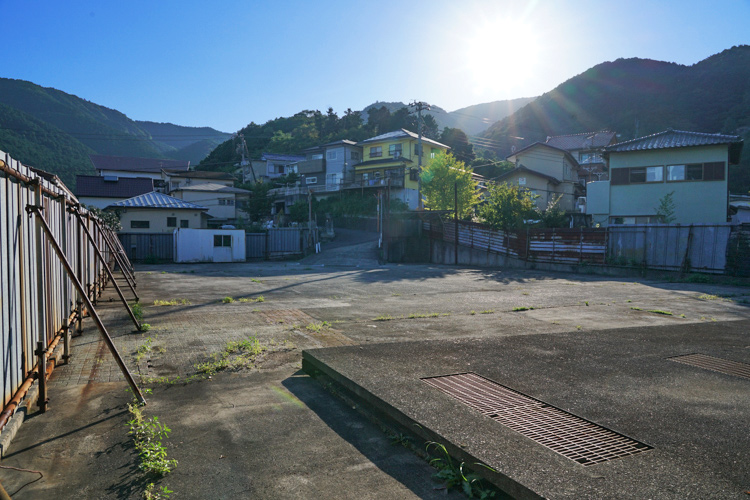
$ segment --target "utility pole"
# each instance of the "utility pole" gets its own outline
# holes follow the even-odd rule
[[[248,160],[249,153],[245,139],[244,134],[240,133],[238,137],[242,143],[236,148],[241,152],[242,157],[241,162],[241,166],[243,170],[243,183],[245,180],[245,176],[244,167],[250,164],[250,170],[252,174],[254,184],[257,180],[252,166]]]
[[[422,110],[431,110],[430,105],[424,102],[418,101],[414,101],[408,105],[411,107],[415,107],[417,111],[418,121],[418,174],[421,174],[422,168],[422,157],[423,153],[422,149],[422,116],[421,114]],[[421,175],[418,175],[418,210],[423,210],[423,204],[421,196]]]

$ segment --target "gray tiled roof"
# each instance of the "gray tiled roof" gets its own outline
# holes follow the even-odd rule
[[[177,209],[208,210],[205,207],[188,202],[157,192],[150,192],[111,204],[107,208],[111,207],[132,208],[154,208]]]
[[[76,196],[81,197],[96,197],[117,198],[121,199],[128,198],[153,191],[153,181],[151,178],[135,177],[121,177],[110,180],[106,177],[102,176],[77,175],[76,180]]]
[[[536,142],[519,150],[507,156],[506,159],[507,160],[520,154],[524,153],[529,150],[536,147],[543,147],[555,150],[560,152],[564,154],[574,166],[578,166],[579,164],[577,160],[572,156],[568,150],[547,144],[547,143]]]
[[[212,192],[224,193],[247,194],[251,192],[244,189],[226,186],[218,183],[200,183],[194,184],[180,186],[172,191],[189,191]]]
[[[414,139],[418,139],[418,134],[402,128],[402,129],[390,132],[361,141],[359,145],[374,142],[392,140],[408,137]],[[423,136],[421,141],[449,149],[450,147]]]
[[[115,170],[145,172],[157,173],[164,169],[184,171],[188,171],[190,162],[188,161],[163,159],[128,157],[97,155],[91,154],[89,157],[96,170]]]
[[[301,161],[305,160],[305,156],[286,154],[266,153],[262,153],[261,160],[268,161],[287,161],[292,162]]]
[[[734,144],[741,143],[742,139],[738,136],[682,131],[669,129],[662,132],[639,138],[619,143],[605,148],[606,152],[624,152],[686,147],[729,144]]]
[[[615,137],[616,132],[606,131],[592,132],[548,137],[545,143],[552,146],[570,151],[602,148],[609,145]]]

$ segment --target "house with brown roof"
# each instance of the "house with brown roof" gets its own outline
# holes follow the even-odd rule
[[[80,175],[76,176],[76,186],[75,195],[82,204],[91,207],[97,207],[102,209],[116,202],[154,191],[154,179],[146,177],[120,177],[108,175],[101,176]]]
[[[594,223],[602,225],[663,223],[664,219],[659,212],[660,201],[669,195],[674,205],[673,224],[714,224],[727,222],[729,206],[728,183],[728,165],[739,163],[743,142],[739,136],[682,131],[670,129],[662,132],[605,147],[604,156],[608,158],[610,169],[610,180],[588,183],[587,212],[591,214]]]
[[[604,148],[616,144],[618,140],[615,132],[604,130],[597,132],[591,132],[547,137],[545,144],[568,151],[576,160],[579,164],[579,179],[585,183],[595,181],[608,179],[608,168],[603,156]]]
[[[529,190],[537,197],[535,201],[537,207],[544,210],[552,200],[559,198],[558,207],[567,212],[574,212],[577,198],[583,194],[583,187],[579,182],[579,165],[576,159],[566,150],[544,143],[538,142],[512,153],[506,159],[516,165],[514,169],[492,180],[518,185]]]

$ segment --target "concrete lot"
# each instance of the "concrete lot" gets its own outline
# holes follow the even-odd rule
[[[445,498],[431,477],[434,471],[412,452],[392,444],[388,436],[358,412],[329,394],[300,370],[302,349],[428,340],[495,339],[531,335],[578,339],[607,328],[716,324],[748,318],[749,288],[530,272],[429,266],[378,265],[370,244],[351,238],[352,246],[340,241],[326,253],[299,262],[137,266],[138,289],[144,305],[144,321],[153,327],[147,334],[135,332],[110,288],[99,311],[132,372],[154,389],[145,413],[157,416],[174,430],[167,444],[170,454],[181,462],[161,483],[176,491],[174,498]],[[137,498],[145,485],[127,434],[126,385],[90,321],[83,336],[74,340],[72,362],[55,370],[50,387],[51,411],[27,419],[2,464],[43,471],[45,478],[22,488],[13,498]],[[254,336],[268,348],[254,368],[184,384],[182,379],[196,373],[195,365],[222,351],[228,343]],[[2,469],[0,479],[11,495],[37,476]],[[186,302],[172,306],[154,306],[154,300]],[[152,351],[138,355],[138,349],[151,338]],[[235,303],[221,303],[224,296],[235,298]]]

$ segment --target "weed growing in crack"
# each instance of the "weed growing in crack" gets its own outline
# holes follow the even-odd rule
[[[533,307],[527,307],[521,306],[519,307],[515,307],[511,310],[515,312],[516,312],[532,310],[535,308]]]
[[[265,302],[265,297],[261,295],[255,298],[241,298],[237,300],[241,303],[256,303]]]
[[[187,305],[192,304],[186,299],[174,299],[167,301],[158,299],[153,302],[154,306],[166,306]]]
[[[220,371],[229,369],[236,370],[253,366],[257,357],[267,349],[261,344],[255,336],[245,340],[228,342],[226,346],[222,352],[213,354],[208,361],[194,365],[199,375],[204,375],[211,376]]]
[[[169,490],[166,486],[162,486],[157,490],[154,483],[150,483],[144,492],[144,500],[155,500],[168,499],[173,491]]]
[[[309,323],[305,328],[306,330],[318,333],[322,331],[327,330],[330,328],[330,324],[328,321],[324,321],[319,323],[313,322]]]
[[[673,313],[669,311],[654,309],[656,310],[648,310],[648,312],[663,315],[673,316]]]
[[[131,309],[135,318],[140,322],[143,318],[143,310],[142,306],[138,301],[131,306]]]
[[[222,303],[234,303],[235,301],[235,299],[230,296],[229,296],[222,298]]]
[[[451,458],[445,446],[442,444],[431,441],[427,442],[426,451],[430,456],[437,454],[438,456],[429,460],[429,464],[438,470],[434,477],[444,482],[446,490],[448,489],[460,487],[468,497],[484,499],[493,498],[496,492],[485,485],[481,477],[475,473],[464,473],[465,462],[458,463]],[[475,463],[474,465],[485,467],[494,471],[491,467],[481,463]]]
[[[158,335],[154,335],[153,337],[147,337],[144,343],[138,346],[136,352],[136,356],[135,360],[138,362],[147,354],[152,352],[163,353],[165,352],[165,348],[160,346],[154,346],[153,342],[157,339]]]
[[[171,430],[159,421],[157,416],[146,418],[141,407],[136,403],[138,402],[128,403],[128,410],[132,417],[127,423],[130,429],[129,434],[133,436],[134,445],[140,456],[140,469],[148,474],[163,476],[169,473],[177,464],[177,460],[168,458],[166,447],[162,444],[162,440],[167,438]]]
[[[494,314],[495,311],[492,309],[487,309],[489,310],[484,310],[479,313],[481,314]]]

